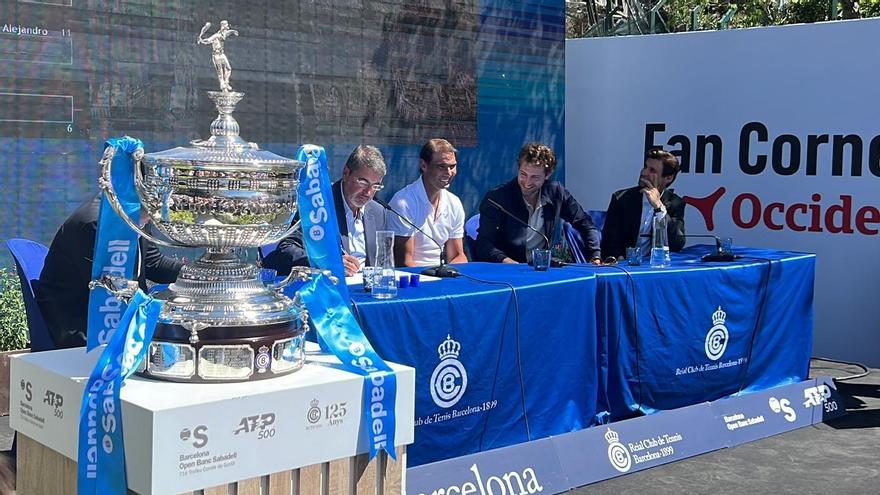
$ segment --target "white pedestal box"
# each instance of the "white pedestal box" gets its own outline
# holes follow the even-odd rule
[[[133,376],[124,382],[121,394],[126,463],[129,489],[143,495],[178,493],[220,485],[351,457],[368,452],[367,425],[360,425],[364,377],[344,371],[333,356],[319,354],[315,345],[309,349],[306,365],[298,372],[273,379],[231,384],[187,384],[155,381]],[[19,433],[75,462],[77,457],[79,417],[84,387],[102,349],[87,354],[80,348],[15,356],[11,366],[10,425]],[[397,376],[395,447],[413,443],[414,391],[415,372],[412,368],[390,363]],[[27,480],[19,479],[19,487],[27,486]]]

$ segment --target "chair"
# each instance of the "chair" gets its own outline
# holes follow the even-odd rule
[[[465,226],[465,246],[472,261],[474,257],[476,248],[476,240],[478,233],[480,214],[478,213],[467,219]]]
[[[563,229],[565,240],[569,247],[576,263],[588,263],[589,261],[584,254],[585,248],[583,239],[580,233],[568,222],[563,222]]]
[[[607,214],[607,211],[603,210],[590,210],[586,213],[588,213],[592,219],[594,226],[599,230],[600,234],[604,226]]]
[[[39,277],[44,265],[44,261],[48,251],[47,247],[39,243],[25,239],[7,239],[6,244],[14,259],[21,286],[29,330],[31,352],[54,350],[56,346],[50,335],[34,295],[33,284],[39,282]]]

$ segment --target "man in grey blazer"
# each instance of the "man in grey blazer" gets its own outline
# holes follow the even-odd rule
[[[346,161],[341,179],[332,184],[332,191],[339,230],[342,237],[343,262],[347,277],[356,273],[364,266],[374,263],[376,252],[376,231],[386,229],[385,209],[373,200],[376,193],[384,187],[382,183],[387,170],[384,158],[379,150],[375,146],[361,145],[354,149]],[[309,266],[308,258],[303,246],[302,233],[298,231],[280,242],[275,250],[264,257],[262,264],[264,268],[275,269],[279,275],[285,275],[290,272],[292,266]]]

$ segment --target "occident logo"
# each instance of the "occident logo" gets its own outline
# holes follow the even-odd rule
[[[790,407],[790,402],[787,398],[778,399],[774,397],[770,397],[768,401],[768,405],[773,412],[777,414],[785,412],[784,419],[789,422],[794,422],[797,417],[796,411]]]
[[[707,357],[712,361],[716,361],[722,357],[726,349],[729,337],[729,332],[725,325],[726,318],[726,314],[719,305],[717,311],[712,316],[713,327],[708,332],[705,341],[705,352]]]
[[[632,465],[632,460],[629,450],[620,442],[618,433],[609,428],[604,436],[609,445],[607,453],[610,462],[613,467],[621,473],[625,473],[629,471]]]
[[[432,399],[439,407],[446,408],[454,406],[463,396],[467,388],[467,371],[458,359],[461,348],[460,342],[453,340],[449,334],[446,339],[437,347],[440,361],[433,371],[430,381],[430,391]]]

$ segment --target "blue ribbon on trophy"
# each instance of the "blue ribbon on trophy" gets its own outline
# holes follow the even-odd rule
[[[109,204],[107,197],[103,195],[100,206],[92,269],[92,280],[97,280],[104,274],[133,280],[138,254],[138,235],[126,225]],[[105,144],[105,160],[109,152],[114,152],[112,166],[113,175],[111,181],[124,210],[130,219],[137,224],[140,214],[140,203],[134,183],[134,161],[131,154],[144,147],[140,140],[126,136],[108,140]],[[125,309],[125,305],[103,287],[96,287],[90,291],[89,301],[87,333],[87,350],[91,350],[109,341]]]
[[[114,332],[91,374],[84,391],[80,415],[78,447],[78,494],[83,495],[99,494],[103,495],[127,493],[122,416],[120,393],[122,382],[135,371],[145,356],[164,302],[153,298],[138,290],[130,301],[119,323],[118,329],[124,330]]]
[[[318,268],[331,271],[341,281],[336,286],[323,274],[314,278],[300,289],[299,293],[307,307],[323,349],[328,349],[339,359],[346,370],[364,376],[364,390],[362,404],[362,421],[370,435],[370,459],[383,449],[395,460],[394,438],[395,430],[396,377],[393,371],[378,355],[364,334],[348,305],[349,298],[340,248],[340,235],[333,202],[325,150],[320,146],[302,145],[297,152],[296,159],[307,165],[301,171],[298,200],[305,247],[312,265]]]

